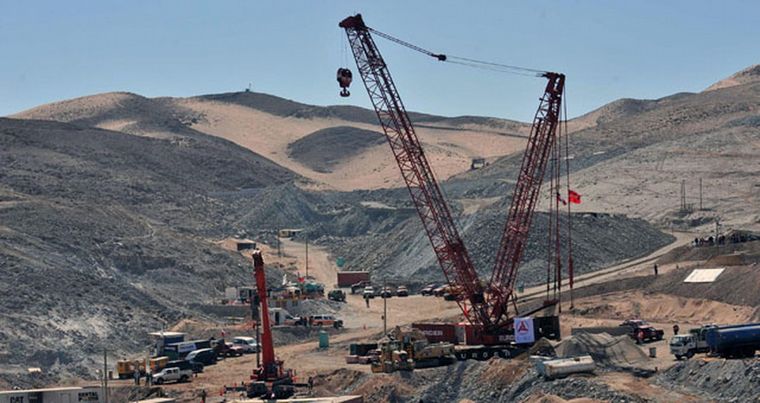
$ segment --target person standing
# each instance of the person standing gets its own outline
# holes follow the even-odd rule
[[[680,328],[678,324],[674,324],[673,327],[673,333],[674,335],[678,335],[679,329],[680,331]]]
[[[364,297],[367,309],[368,307],[369,309],[370,305],[369,296],[366,294],[365,293]]]
[[[134,372],[133,373],[135,384],[139,386],[140,384],[140,375],[139,368],[135,368]]]
[[[200,395],[201,399],[201,403],[206,403],[207,393],[205,389],[202,389]]]
[[[654,274],[656,278],[658,275],[658,266],[655,262],[654,267]]]

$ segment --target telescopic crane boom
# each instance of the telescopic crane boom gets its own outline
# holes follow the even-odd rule
[[[293,377],[291,371],[283,369],[283,362],[275,358],[271,328],[268,307],[267,290],[263,257],[260,250],[255,250],[252,255],[254,270],[254,275],[256,284],[258,301],[260,305],[260,318],[258,325],[261,326],[261,344],[259,347],[262,353],[262,359],[261,366],[254,371],[252,378],[259,381],[278,381],[289,380]]]

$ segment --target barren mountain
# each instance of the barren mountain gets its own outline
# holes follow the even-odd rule
[[[760,81],[760,63],[749,67],[723,80],[719,81],[709,87],[704,91],[709,91],[756,82]]]
[[[324,159],[330,161],[328,169],[321,165],[314,165],[311,156],[289,151],[299,145],[298,141],[322,130],[332,130],[336,127],[354,128],[363,132],[379,130],[374,112],[351,106],[317,107],[269,95],[250,92],[240,92],[185,98],[160,98],[150,99],[128,93],[107,93],[44,105],[13,116],[19,118],[63,121],[120,131],[131,134],[162,138],[185,137],[187,128],[229,140],[269,159],[278,164],[314,181],[314,187],[341,190],[368,189],[400,186],[400,177],[383,144],[343,144],[342,148],[325,148]],[[497,158],[523,148],[528,126],[522,123],[491,118],[465,116],[454,118],[412,113],[429,158],[441,180],[468,170],[473,157]]]
[[[646,219],[664,226],[687,227],[710,225],[713,230],[716,219],[728,227],[758,227],[760,223],[760,183],[757,179],[760,163],[757,157],[760,145],[760,81],[749,81],[745,83],[695,94],[682,93],[655,100],[618,100],[578,119],[592,120],[596,124],[572,133],[570,144],[573,188],[585,196],[580,211],[599,211],[621,213]],[[508,185],[494,186],[498,178],[514,178],[520,161],[520,153],[500,159],[483,170],[463,174],[451,179],[452,183],[481,182],[481,193],[485,196],[503,193]],[[681,183],[685,185],[686,209],[681,209]],[[702,181],[702,211],[699,204],[700,177]],[[736,75],[742,77],[757,69],[753,67]]]
[[[144,348],[146,332],[167,327],[183,316],[200,314],[191,306],[217,298],[229,283],[251,280],[245,259],[218,248],[213,241],[232,234],[234,223],[248,209],[210,196],[213,192],[236,191],[292,181],[298,176],[225,140],[201,135],[181,141],[141,137],[64,123],[0,118],[0,291],[3,295],[0,316],[0,361],[3,365],[0,380],[24,385],[15,377],[26,372],[27,367],[40,366],[48,376],[88,375],[105,347],[115,357]]]

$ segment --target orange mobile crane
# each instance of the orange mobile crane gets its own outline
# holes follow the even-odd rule
[[[252,382],[248,385],[247,394],[249,398],[266,396],[267,397],[286,398],[294,395],[294,371],[284,368],[284,361],[276,359],[274,351],[272,334],[268,308],[266,279],[264,269],[264,261],[260,250],[255,250],[252,255],[257,293],[255,297],[254,306],[260,305],[259,318],[254,318],[256,326],[260,326],[261,334],[261,343],[259,347],[262,357],[260,366],[254,370],[251,376]]]
[[[557,148],[557,137],[565,79],[563,74],[532,70],[548,80],[531,129],[491,278],[490,283],[481,282],[471,259],[459,234],[448,205],[436,180],[385,62],[374,41],[371,33],[443,61],[451,60],[455,57],[431,52],[370,28],[365,24],[361,14],[344,18],[338,25],[345,30],[359,72],[422,223],[448,283],[461,290],[458,302],[470,326],[466,343],[487,346],[472,353],[480,358],[487,358],[493,355],[510,356],[512,351],[507,346],[513,338],[513,318],[508,309],[511,303],[517,315],[517,307],[514,289],[518,266],[521,262],[548,161]],[[561,286],[560,253],[557,249],[555,279]],[[556,299],[544,301],[545,306],[528,313],[536,312],[548,305],[558,303]],[[572,279],[572,259],[569,258],[568,270]],[[471,59],[457,58],[468,62],[478,62]],[[559,248],[559,231],[557,231],[557,248]]]

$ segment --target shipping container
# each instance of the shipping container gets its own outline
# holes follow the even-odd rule
[[[370,273],[367,271],[341,271],[337,273],[337,283],[338,287],[349,287],[352,285],[361,281],[369,281],[370,277]]]
[[[442,342],[447,342],[455,344],[459,343],[457,336],[456,325],[452,323],[413,323],[412,328],[418,329],[425,335],[429,342],[433,343]]]

